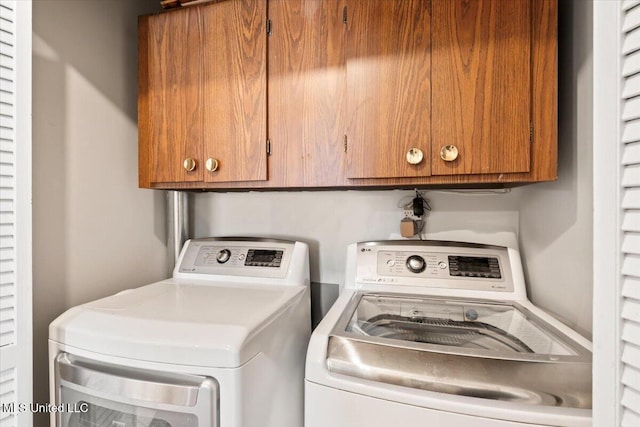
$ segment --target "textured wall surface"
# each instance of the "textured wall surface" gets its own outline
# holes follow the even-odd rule
[[[33,249],[34,282],[33,286],[34,340],[34,400],[39,403],[48,402],[47,336],[49,323],[69,307],[108,295],[120,290],[168,276],[164,193],[139,190],[137,184],[137,15],[158,10],[158,2],[153,0],[49,1],[41,0],[33,4]],[[37,426],[48,426],[48,416],[38,413],[34,419]]]

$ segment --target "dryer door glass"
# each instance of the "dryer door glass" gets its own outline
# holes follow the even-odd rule
[[[63,405],[61,415],[61,427],[138,427],[142,426],[149,427],[198,427],[198,417],[194,414],[166,411],[140,406],[130,405],[98,398],[94,396],[84,395],[70,388],[62,387],[61,392]]]
[[[363,295],[347,326],[346,331],[360,335],[456,348],[497,352],[554,355],[574,355],[578,354],[564,340],[535,321],[530,313],[525,313],[523,308],[509,304],[417,297],[401,297],[377,295]]]

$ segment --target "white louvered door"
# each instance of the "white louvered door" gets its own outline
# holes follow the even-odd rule
[[[622,101],[621,164],[622,186],[621,192],[622,224],[621,264],[622,270],[620,301],[620,377],[621,385],[619,417],[621,427],[640,426],[640,1],[626,1],[622,3],[621,17],[622,29],[622,70],[621,93]]]
[[[594,400],[594,426],[629,427],[640,427],[640,0],[594,1],[593,19],[594,121],[594,370],[593,394]]]
[[[31,256],[32,249],[31,236],[31,86],[31,1],[0,0],[0,254],[0,427],[28,427],[32,425],[32,414],[28,411],[19,411],[19,403],[30,404],[32,399],[32,346],[31,291],[32,287]]]

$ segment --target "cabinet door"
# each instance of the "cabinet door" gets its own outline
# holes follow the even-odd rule
[[[347,0],[348,18],[346,45],[347,53],[347,100],[346,115],[348,122],[348,178],[358,178],[413,177],[430,175],[431,133],[430,35],[431,29],[430,2],[422,0]],[[422,150],[423,160],[417,164],[410,164],[405,156],[411,148]]]
[[[202,96],[202,49],[203,26],[200,8],[187,8],[179,11],[140,18],[139,91],[140,186],[147,186],[151,183],[166,183],[202,180],[202,140],[203,118],[201,106]],[[184,159],[194,159],[196,165],[192,171],[185,170]]]
[[[345,85],[344,48],[345,27],[343,19],[344,0],[269,0],[269,14],[273,30],[269,38],[268,101],[269,116],[268,121],[269,137],[272,142],[273,154],[269,159],[270,181],[276,173],[283,175],[278,181],[290,186],[336,186],[344,183],[345,155],[343,146]]]
[[[246,0],[235,0],[216,3],[202,8],[205,26],[203,47],[204,67],[204,160],[217,159],[219,166],[214,172],[205,171],[204,181],[212,182],[265,180],[267,176],[266,125],[266,1]]]
[[[432,80],[433,86],[432,109],[432,173],[436,175],[529,172],[531,144],[531,0],[432,0]],[[444,161],[441,157],[442,146],[455,145],[459,157],[452,161]]]

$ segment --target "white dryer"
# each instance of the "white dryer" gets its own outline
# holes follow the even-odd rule
[[[303,422],[304,361],[310,330],[309,272],[308,247],[303,243],[278,240],[235,238],[192,239],[185,244],[172,278],[118,294],[70,309],[50,324],[49,337],[51,400],[61,411],[51,414],[51,425],[60,427],[97,426],[122,427],[144,426],[161,427],[300,427]]]
[[[519,252],[513,248],[457,242],[412,240],[357,243],[349,246],[344,291],[312,335],[307,355],[305,390],[305,427],[383,427],[401,425],[460,427],[591,426],[591,343],[528,301]]]

